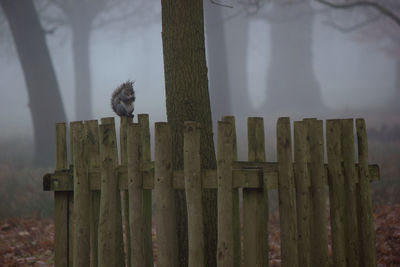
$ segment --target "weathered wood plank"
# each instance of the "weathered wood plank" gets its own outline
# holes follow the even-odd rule
[[[359,174],[358,193],[359,212],[358,213],[360,239],[361,257],[362,260],[359,266],[376,266],[376,259],[375,236],[371,196],[370,185],[368,181],[370,180],[368,168],[368,148],[366,128],[364,119],[356,119],[356,123],[358,147],[359,168],[358,170]]]
[[[188,266],[193,267],[197,266],[200,267],[204,266],[204,242],[203,219],[202,192],[200,164],[201,164],[200,157],[200,133],[199,124],[196,122],[186,121],[184,124],[184,168],[185,186],[186,202],[188,218]]]
[[[155,177],[154,181],[155,211],[155,220],[157,232],[157,243],[158,247],[157,254],[157,265],[162,266],[178,266],[178,248],[176,226],[174,190],[172,186],[172,177],[173,173],[172,168],[172,158],[171,131],[169,125],[166,123],[155,123]]]
[[[100,190],[92,190],[90,193],[90,209],[89,213],[90,221],[90,240],[91,262],[92,267],[98,267],[98,228],[100,208]],[[85,122],[85,127],[87,127],[86,146],[88,158],[88,165],[89,169],[100,168],[99,138],[98,133],[98,120],[90,120]]]
[[[327,167],[324,166],[324,147],[323,124],[323,120],[305,120],[308,129],[309,143],[309,154],[308,159],[310,174],[311,187],[310,187],[312,199],[311,244],[311,262],[312,266],[328,267],[328,239],[326,223],[326,202],[327,198],[326,187],[327,183],[326,178]]]
[[[243,236],[244,260],[244,266],[268,266],[269,261],[268,252],[268,190],[262,187],[260,188],[243,188],[243,222],[244,232]],[[248,119],[247,128],[248,126],[248,161],[254,161],[261,162],[265,161],[265,142],[263,118],[253,117]],[[262,169],[259,169],[260,175],[262,175]]]
[[[56,267],[61,267],[68,266],[68,259],[69,251],[68,253],[69,243],[68,228],[69,222],[68,217],[69,207],[68,209],[69,202],[70,192],[62,191],[55,191],[54,194],[54,225],[55,229],[54,246],[54,259]],[[66,127],[65,123],[56,123],[56,171],[66,169],[68,168],[67,150],[66,135]],[[50,175],[48,179],[51,179]],[[72,180],[69,176],[68,178]],[[46,187],[46,184],[43,185]]]
[[[74,225],[74,194],[73,189],[69,196],[68,213],[68,218],[69,222],[68,226],[69,244],[69,248],[68,252],[69,252],[68,258],[69,266],[73,266],[73,247]],[[72,129],[71,124],[74,122],[70,122],[69,141],[69,145],[70,151],[69,155],[70,159],[70,168],[72,175],[73,173],[73,155],[74,157],[73,146],[74,132]],[[73,179],[72,181],[72,189],[73,187]]]
[[[117,154],[117,149],[115,128],[113,123],[104,124],[104,122],[99,128],[100,151],[101,163],[101,193],[100,208],[98,249],[99,261],[98,259],[99,266],[124,266],[124,257],[120,250],[123,249],[121,216],[120,193],[118,186],[118,182],[115,170],[118,160],[116,156]]]
[[[143,195],[143,205],[144,227],[144,243],[145,263],[144,267],[153,267],[154,262],[153,257],[152,234],[152,190],[148,187],[144,186]],[[138,114],[138,121],[140,125],[141,139],[141,154],[142,152],[141,161],[141,168],[145,170],[145,165],[150,163],[151,159],[150,137],[149,120],[149,114]],[[147,173],[143,173],[143,183],[149,179],[145,179]],[[152,188],[154,188],[154,182],[152,178],[151,181]]]
[[[123,217],[125,228],[125,244],[127,253],[126,254],[126,261],[128,266],[131,266],[131,240],[130,236],[129,217],[129,203],[128,190],[122,190],[121,194],[122,196],[122,207]],[[128,125],[132,122],[133,118],[124,116],[120,118],[120,140],[119,138],[120,144],[120,162],[122,166],[127,166],[127,137]]]
[[[128,172],[129,210],[129,223],[128,227],[130,228],[130,245],[131,243],[128,259],[131,259],[131,267],[138,267],[145,266],[144,243],[144,229],[143,206],[143,183],[141,169],[141,150],[140,125],[135,123],[127,125],[127,168]]]
[[[218,237],[217,260],[218,267],[230,267],[234,266],[233,230],[232,225],[232,156],[233,152],[232,135],[233,133],[232,124],[228,122],[222,122],[218,122],[217,157],[217,168],[218,190],[218,199],[217,203],[218,207]]]
[[[329,194],[330,206],[331,234],[332,242],[333,262],[335,266],[346,266],[346,256],[345,233],[345,224],[346,220],[345,205],[345,195],[343,169],[341,167],[341,129],[340,120],[327,120],[326,125],[326,139],[327,147],[328,169]]]
[[[354,138],[354,130],[353,132],[354,124],[353,119],[340,120],[341,126],[341,158],[343,162],[344,174],[345,201],[346,205],[345,207],[346,217],[345,227],[346,239],[346,262],[347,266],[359,266],[359,252],[358,233],[357,210],[356,178],[355,171],[355,161]]]
[[[77,267],[85,267],[90,265],[90,235],[89,212],[90,202],[88,172],[87,159],[86,142],[85,138],[87,130],[83,128],[82,121],[71,122],[71,133],[73,133],[72,145],[73,149],[74,180],[74,216],[73,251],[73,264]]]
[[[232,186],[234,188],[260,188],[263,184],[258,175],[258,169],[263,168],[263,172],[264,180],[267,180],[267,187],[269,190],[278,188],[278,178],[277,163],[267,163],[263,164],[247,164],[251,167],[240,169],[233,169],[232,172],[233,179]],[[73,176],[70,170],[57,170],[52,174],[46,174],[44,178],[44,191],[73,191]],[[216,170],[202,170],[201,172],[202,182],[203,189],[217,189],[217,177]],[[100,190],[100,173],[98,169],[89,170],[90,190]],[[127,190],[127,174],[126,167],[120,165],[117,169],[117,175],[119,178],[119,186],[120,190]],[[184,189],[184,175],[182,170],[173,171],[173,189]],[[143,177],[143,185],[144,189],[154,189],[154,170],[148,171],[144,170]],[[369,177],[370,181],[379,180],[379,166],[375,164],[373,165],[369,165]],[[325,167],[323,177],[319,176],[324,186],[327,185],[327,167]],[[241,166],[247,165],[240,161],[240,164],[235,163]],[[358,164],[355,165],[357,175],[358,169]],[[358,176],[355,177],[358,181]]]
[[[116,193],[118,196],[116,199],[116,217],[117,223],[116,221],[117,229],[117,244],[120,244],[118,248],[118,253],[119,255],[118,260],[122,263],[120,264],[125,265],[125,253],[123,236],[122,217],[121,193],[120,190]],[[111,124],[114,132],[116,131],[115,122],[115,118],[113,117],[107,117],[105,118],[101,118],[101,122],[104,126],[106,124]],[[118,165],[118,149],[113,149],[113,155]],[[117,146],[116,133],[115,133],[113,139],[114,137],[115,146]],[[125,169],[125,170],[127,174],[126,167]],[[125,179],[126,183],[127,179]],[[119,178],[118,181],[119,183]]]
[[[73,251],[74,225],[74,215],[75,217],[74,210],[74,200],[73,202],[74,196],[74,191],[70,192],[68,208],[68,218],[69,222],[68,224],[69,228],[68,231],[69,238],[68,240],[69,242],[68,247],[69,245],[68,253],[69,251],[68,260],[68,265],[69,267],[73,267]]]
[[[308,166],[309,152],[309,148],[307,140],[309,139],[307,128],[305,122],[299,121],[294,122],[294,172],[296,192],[297,225],[298,229],[298,246],[299,266],[305,266],[303,267],[311,266],[311,239],[310,235],[311,225],[311,203],[310,184],[311,184]]]
[[[232,219],[233,238],[234,246],[234,267],[240,267],[242,263],[241,254],[241,239],[240,216],[240,205],[239,196],[241,188],[233,188],[232,193],[232,203],[233,209],[232,214],[233,212]],[[223,116],[221,121],[225,121],[231,123],[233,129],[232,136],[232,146],[233,144],[232,159],[233,161],[237,161],[238,152],[237,151],[236,129],[235,116]],[[204,183],[204,178],[203,181]]]
[[[290,120],[286,117],[278,118],[277,129],[277,154],[279,174],[278,184],[279,200],[280,227],[281,243],[281,258],[283,267],[294,267],[298,266],[297,234],[295,196],[294,179],[293,175],[292,152],[291,141]]]

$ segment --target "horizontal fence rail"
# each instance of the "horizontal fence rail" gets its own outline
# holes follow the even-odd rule
[[[120,125],[120,159],[118,159],[117,139],[114,118],[102,118],[100,126],[97,120],[70,123],[69,138],[70,160],[67,155],[67,128],[65,123],[56,123],[56,167],[53,173],[45,174],[43,178],[44,191],[55,191],[55,266],[153,266],[154,261],[152,233],[152,220],[156,225],[157,261],[158,266],[177,266],[178,257],[176,229],[179,218],[175,217],[175,190],[185,190],[188,221],[188,242],[189,266],[204,266],[205,244],[203,233],[203,189],[213,189],[218,191],[218,245],[215,254],[219,266],[269,266],[268,226],[269,214],[268,190],[278,189],[279,205],[282,266],[329,266],[332,262],[336,266],[376,266],[375,237],[373,225],[370,182],[380,178],[378,165],[369,165],[367,160],[368,154],[367,140],[364,119],[326,120],[326,139],[323,133],[323,120],[305,119],[293,123],[293,137],[289,118],[279,118],[277,124],[277,162],[267,162],[265,148],[264,120],[257,117],[249,118],[247,123],[248,137],[248,161],[237,161],[235,118],[227,115],[218,123],[217,154],[217,169],[200,169],[200,125],[196,122],[184,122],[184,170],[172,170],[172,153],[171,130],[168,123],[155,123],[155,160],[151,162],[149,119],[148,114],[138,114],[138,123],[133,123],[131,118],[122,117]],[[328,234],[326,224],[327,199],[329,204],[332,244],[332,259],[328,254]],[[324,163],[325,149],[328,163]]]
[[[277,163],[236,161],[232,163],[232,188],[263,188],[263,177],[267,177],[267,189],[278,189],[278,167]],[[43,179],[43,187],[45,191],[73,191],[73,165],[69,169],[57,170],[53,173],[46,174]],[[217,189],[217,174],[216,170],[201,170],[201,184],[204,189]],[[154,189],[154,163],[150,162],[147,166],[143,166],[143,189]],[[120,165],[116,168],[118,180],[118,185],[120,190],[128,190],[128,182],[127,167]],[[96,191],[100,189],[100,169],[89,169],[90,190]],[[172,175],[173,177],[173,189],[185,189],[184,170],[175,170]],[[370,181],[379,180],[380,173],[378,164],[368,165],[369,177]],[[324,163],[323,183],[328,186],[328,166]],[[358,184],[359,177],[358,164],[355,164],[355,178]],[[262,177],[260,174],[260,168],[262,171]]]

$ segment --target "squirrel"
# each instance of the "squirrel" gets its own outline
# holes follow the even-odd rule
[[[117,88],[113,91],[111,99],[111,106],[114,112],[119,116],[134,117],[132,113],[134,109],[135,93],[134,89],[133,88],[134,82],[128,80],[128,81],[122,84]]]

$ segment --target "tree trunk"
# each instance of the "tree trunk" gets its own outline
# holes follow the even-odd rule
[[[77,14],[76,16],[72,15],[73,19],[71,26],[73,35],[72,46],[74,63],[75,83],[75,109],[76,113],[75,115],[77,120],[86,120],[93,119],[92,108],[91,79],[90,64],[89,51],[91,27],[91,23],[92,19],[88,18],[83,14]]]
[[[216,168],[216,163],[213,139],[210,103],[208,88],[207,71],[205,52],[203,10],[203,0],[162,0],[162,33],[167,115],[168,121],[171,125],[173,150],[173,169],[183,169],[183,122],[188,120],[200,122],[201,126],[201,168]],[[203,214],[205,230],[205,245],[207,249],[205,254],[205,266],[216,266],[217,225],[216,190],[203,191],[203,206],[205,210]],[[180,266],[187,266],[187,220],[184,190],[177,193],[177,206],[179,253]]]
[[[3,8],[9,23],[23,71],[26,84],[28,90],[29,104],[33,123],[35,152],[35,163],[45,165],[54,163],[55,154],[55,136],[54,131],[56,122],[66,121],[66,117],[55,74],[42,28],[34,6],[32,1],[22,0],[0,0],[0,4]]]
[[[209,74],[209,86],[212,115],[213,122],[220,120],[223,115],[231,115],[231,101],[228,70],[227,65],[227,51],[226,46],[224,24],[221,7],[214,4],[207,0],[205,0],[204,3],[205,30],[207,47],[206,51]]]
[[[320,88],[313,71],[313,56],[312,52],[314,15],[309,0],[303,2],[291,5],[282,5],[276,2],[271,12],[276,19],[270,20],[271,57],[267,80],[267,98],[265,107],[269,112],[280,113],[280,112],[302,114],[314,114],[321,111],[323,107]]]

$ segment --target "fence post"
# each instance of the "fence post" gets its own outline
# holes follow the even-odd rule
[[[339,120],[327,120],[326,125],[326,136],[328,164],[328,176],[329,190],[331,230],[333,260],[334,266],[346,266],[346,255],[345,232],[345,224],[346,220],[345,205],[344,178],[340,161],[341,159],[341,126]]]
[[[145,267],[153,267],[154,262],[153,257],[152,234],[152,189],[143,189],[143,205],[144,227],[144,239]],[[151,161],[150,135],[149,124],[149,118],[148,114],[138,114],[138,121],[140,125],[141,145],[141,162],[142,166],[146,163]]]
[[[296,206],[297,216],[298,238],[298,244],[299,266],[311,266],[310,238],[311,206],[310,181],[309,170],[307,164],[309,152],[307,144],[308,134],[305,122],[299,121],[294,122],[294,172],[296,192]]]
[[[346,214],[345,228],[346,238],[346,246],[347,266],[359,266],[359,247],[358,238],[357,205],[356,182],[355,164],[354,137],[354,130],[353,132],[354,124],[353,119],[344,119],[340,120],[341,126],[342,157],[344,170],[344,184],[345,192]]]
[[[68,266],[69,248],[69,239],[68,230],[70,222],[69,219],[69,198],[73,196],[69,192],[59,191],[55,191],[54,194],[54,224],[55,230],[54,251],[54,259],[56,267],[61,267]],[[66,133],[66,123],[56,123],[56,171],[68,168],[67,154]]]
[[[277,155],[279,175],[278,176],[279,205],[280,223],[281,245],[281,258],[283,267],[298,267],[297,235],[297,225],[296,221],[297,217],[296,212],[295,193],[293,172],[292,153],[291,140],[290,121],[288,117],[282,117],[278,119],[277,126]]]
[[[239,191],[242,189],[236,188],[232,188],[232,195],[233,214],[232,223],[233,231],[234,253],[234,267],[240,267],[242,263],[241,254],[241,235],[240,216],[239,195]],[[228,122],[232,124],[233,134],[232,132],[233,147],[232,160],[237,161],[238,152],[237,151],[236,129],[235,124],[235,116],[223,116],[222,121]]]
[[[100,207],[98,251],[99,258],[98,261],[100,267],[117,266],[115,267],[125,266],[124,261],[122,235],[121,204],[120,193],[118,186],[118,181],[115,169],[118,163],[116,137],[114,123],[112,123],[108,120],[102,120],[103,124],[99,128],[100,151],[101,161],[101,194]],[[106,124],[103,122],[109,122]]]
[[[136,266],[140,267],[145,266],[144,249],[144,229],[143,224],[144,220],[143,215],[143,182],[140,162],[141,164],[140,137],[140,124],[128,124],[127,135],[127,167],[128,175],[129,207],[129,217],[130,239],[131,244],[129,252],[131,261],[131,267]]]
[[[358,144],[359,172],[358,194],[359,206],[359,224],[361,256],[362,261],[360,266],[376,266],[376,249],[374,225],[373,221],[372,206],[370,187],[370,181],[368,165],[368,147],[365,122],[364,119],[356,119],[357,136]]]
[[[92,267],[98,267],[98,228],[100,208],[100,191],[99,190],[95,191],[90,191],[90,210],[89,214],[90,220],[90,240],[91,262]],[[85,126],[87,130],[86,146],[88,159],[88,164],[89,170],[97,168],[100,169],[100,154],[99,149],[98,120],[90,120],[85,122]]]
[[[188,220],[188,266],[193,267],[197,266],[200,267],[204,266],[204,240],[203,219],[202,196],[202,187],[200,163],[200,134],[199,125],[197,122],[187,121],[184,124],[184,169],[185,189]]]
[[[121,192],[122,196],[122,207],[125,229],[125,239],[126,251],[127,251],[126,255],[127,265],[131,267],[131,240],[130,236],[129,217],[129,203],[128,190],[124,190]],[[123,116],[124,117],[120,117],[120,161],[122,166],[127,166],[127,135],[128,127],[129,123],[132,123],[132,118]]]
[[[173,184],[172,153],[171,132],[169,125],[166,123],[155,123],[155,174],[154,179],[155,209],[155,217],[157,236],[157,243],[158,247],[157,254],[157,266],[163,267],[178,266],[178,249],[175,210],[175,202]]]
[[[326,224],[326,190],[325,179],[324,154],[324,147],[323,124],[322,120],[311,119],[309,120],[303,120],[307,123],[309,138],[309,160],[312,202],[311,241],[311,265],[315,266],[328,267],[328,238]]]
[[[230,267],[234,265],[233,260],[234,254],[233,243],[232,220],[232,155],[233,151],[232,138],[233,131],[231,122],[220,122],[218,124],[218,138],[217,161],[218,196],[217,206],[218,210],[218,238],[217,261],[217,265],[220,267]]]
[[[73,263],[75,267],[85,267],[90,265],[90,237],[89,214],[89,186],[88,171],[86,150],[85,146],[86,141],[85,135],[86,129],[84,130],[81,121],[71,122],[71,132],[73,132],[72,146],[73,148],[73,162],[74,168],[73,172],[74,182],[74,234],[73,241]]]
[[[68,253],[69,253],[68,257],[69,267],[73,267],[73,248],[74,240],[73,242],[74,236],[74,215],[75,217],[74,210],[74,194],[73,190],[70,194],[68,208],[69,209],[68,214],[69,223],[68,226],[68,231],[69,239],[68,237],[69,245],[68,243],[69,248]],[[74,122],[70,122],[69,133],[69,144],[70,152],[69,150],[70,162],[70,170],[73,170],[74,166],[73,167],[74,157],[73,146],[74,132],[72,129],[72,123]]]
[[[244,188],[243,191],[243,236],[244,262],[245,266],[269,266],[268,243],[268,207],[268,189],[265,187],[256,189],[250,188]],[[249,118],[247,123],[248,131],[248,162],[265,162],[265,146],[264,125],[263,118],[253,117]],[[265,180],[262,184],[266,185]],[[263,173],[261,169],[260,171],[261,175]]]

